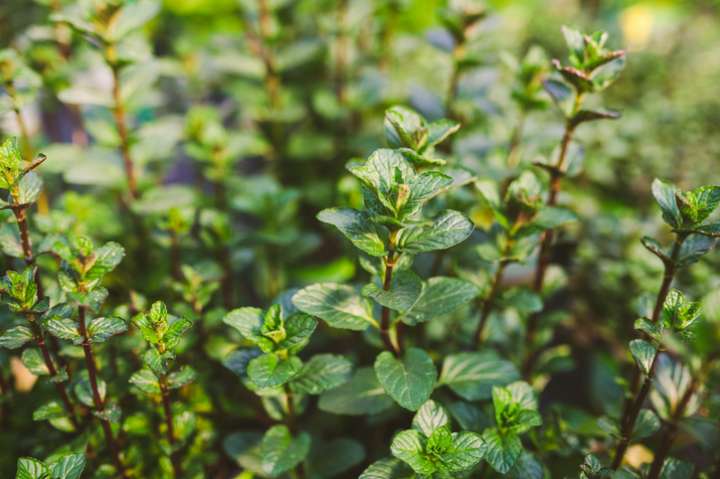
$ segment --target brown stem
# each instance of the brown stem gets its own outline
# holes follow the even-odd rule
[[[166,425],[166,436],[171,449],[170,457],[175,479],[180,479],[182,476],[182,469],[180,459],[175,448],[177,443],[174,428],[174,422],[169,389],[167,383],[167,376],[165,375],[159,380],[165,421]]]
[[[129,191],[132,199],[138,199],[137,183],[134,165],[130,152],[130,146],[126,115],[123,100],[121,95],[120,76],[120,68],[116,63],[112,62],[110,66],[112,73],[113,113],[120,141],[120,150],[123,161]]]
[[[565,164],[567,154],[573,135],[575,127],[572,122],[567,121],[561,142],[561,146],[557,162],[551,171],[550,186],[546,206],[552,206],[556,205],[561,184],[560,182],[562,175],[561,171]],[[538,255],[538,261],[533,280],[533,290],[541,294],[544,283],[545,274],[550,262],[550,248],[553,242],[554,236],[554,230],[547,230],[543,235]],[[523,363],[523,370],[525,375],[529,374],[535,354],[532,349],[539,325],[539,321],[540,313],[536,313],[529,316],[525,340],[525,345],[526,357]]]
[[[382,306],[381,313],[381,317],[380,334],[383,342],[387,350],[393,352],[396,356],[400,356],[400,347],[394,343],[391,337],[390,325],[390,310],[387,306]],[[392,250],[385,259],[385,271],[383,284],[383,288],[385,291],[389,291],[391,287],[394,265],[394,252]]]
[[[621,419],[621,429],[620,436],[611,468],[616,471],[620,466],[629,445],[638,415],[650,391],[653,379],[655,366],[660,352],[656,352],[647,375],[644,379],[639,390],[633,399],[628,398],[625,403],[623,415]],[[660,289],[658,293],[652,315],[650,319],[654,324],[658,321],[676,271],[678,258],[685,236],[678,235],[674,243],[670,258],[665,263],[665,269]],[[635,371],[636,378],[633,379],[633,385],[639,383],[640,373],[636,366]]]
[[[83,339],[82,344],[88,377],[92,393],[93,402],[96,412],[101,413],[105,412],[105,403],[100,394],[97,381],[98,374],[96,361],[90,340],[86,325],[86,306],[79,306],[78,311],[78,321],[79,331]],[[100,421],[105,437],[106,443],[119,474],[124,479],[128,477],[121,459],[119,449],[113,434],[110,422],[106,418],[98,417]]]
[[[491,312],[494,306],[498,292],[499,292],[505,267],[507,263],[501,259],[493,277],[490,290],[487,296],[483,302],[480,316],[480,320],[474,335],[474,347],[477,349],[482,344],[484,331]]]
[[[21,205],[11,208],[15,216],[20,234],[21,242],[25,263],[30,267],[36,266],[28,226],[26,206]],[[34,314],[30,313],[26,316],[29,323],[36,343],[40,350],[45,364],[50,376],[53,378],[57,376],[58,372],[45,340],[45,335],[36,320]],[[77,429],[78,423],[75,412],[66,390],[66,386],[65,382],[54,382],[55,388],[61,400],[71,422],[73,426]],[[36,268],[34,276],[38,298],[44,297],[44,292],[39,273],[39,269]],[[14,204],[18,203],[18,191],[13,189],[12,194]]]

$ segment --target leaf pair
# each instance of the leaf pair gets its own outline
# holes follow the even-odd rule
[[[451,432],[449,418],[445,410],[438,404],[431,400],[424,403],[413,419],[412,429],[402,431],[394,437],[391,446],[392,455],[407,463],[418,475],[450,478],[459,473],[469,470],[479,463],[482,457],[482,440],[478,434],[466,431],[458,433]]]

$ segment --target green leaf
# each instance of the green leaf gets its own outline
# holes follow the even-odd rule
[[[486,461],[498,472],[502,474],[506,474],[513,468],[520,458],[523,452],[523,448],[522,443],[518,435],[512,432],[501,435],[497,429],[492,428],[484,431],[482,435],[482,445],[481,450],[482,458]]]
[[[223,319],[224,323],[238,330],[243,337],[256,344],[264,350],[271,350],[271,340],[262,336],[261,330],[263,322],[263,312],[260,308],[248,307],[241,307],[233,310],[226,314]]]
[[[460,123],[446,119],[441,119],[428,124],[428,146],[435,146],[443,141],[460,129]]]
[[[577,216],[571,211],[564,208],[547,206],[542,208],[533,218],[531,222],[518,229],[514,236],[520,238],[534,234],[538,234],[550,229],[554,229],[563,225],[577,220]]]
[[[629,347],[635,361],[638,366],[644,374],[648,375],[655,356],[657,352],[656,348],[650,343],[644,340],[636,339],[629,342]]]
[[[320,283],[303,288],[293,296],[292,301],[295,306],[305,313],[320,318],[331,326],[336,328],[363,331],[370,325],[377,327],[377,323],[373,317],[366,302],[356,291],[353,287],[334,283]]]
[[[86,278],[91,279],[96,279],[101,278],[108,273],[115,269],[122,260],[125,254],[125,250],[120,244],[113,242],[109,242],[96,250],[94,254],[95,258],[95,263],[86,274]]]
[[[586,122],[608,119],[617,119],[621,116],[619,112],[611,110],[579,110],[570,120],[571,124],[576,125]]]
[[[49,464],[52,479],[80,479],[87,463],[84,454],[73,454],[71,455],[65,455]]]
[[[345,438],[340,438],[318,444],[314,441],[308,462],[310,466],[306,476],[321,479],[327,479],[335,477],[340,477],[340,474],[362,463],[366,455],[364,446],[360,442],[353,439]]]
[[[717,239],[697,234],[692,234],[682,244],[678,257],[677,264],[682,267],[688,266],[698,261],[703,256],[709,252],[717,244]]]
[[[270,428],[265,434],[260,445],[260,455],[262,459],[262,470],[271,477],[277,477],[290,470],[291,470],[304,460],[308,453],[310,448],[310,436],[306,433],[300,433],[296,439],[292,437],[287,427],[283,425],[278,425]]]
[[[88,377],[84,377],[75,383],[74,388],[74,392],[78,400],[83,404],[91,408],[95,407],[92,388]],[[97,384],[98,391],[101,401],[105,401],[107,386],[103,380],[98,379]]]
[[[352,363],[340,355],[326,354],[320,354],[312,357],[309,361],[305,363],[300,371],[291,381],[290,386],[294,392],[305,394],[310,394],[317,395],[341,385],[349,380],[352,370]]]
[[[106,34],[106,38],[111,41],[118,41],[134,30],[140,28],[153,18],[160,10],[160,4],[155,0],[140,0],[136,2],[126,3],[115,16],[108,29]]]
[[[460,243],[470,236],[474,228],[471,222],[459,212],[451,210],[446,210],[429,225],[420,224],[400,229],[397,234],[397,249],[402,252],[414,254],[431,251],[447,249]]]
[[[28,205],[34,203],[37,199],[42,189],[43,185],[42,178],[34,172],[29,172],[28,174],[24,175],[18,184],[19,192],[18,199],[18,203]]]
[[[682,215],[685,222],[694,225],[702,222],[715,210],[720,203],[720,186],[702,186],[695,189],[679,194],[676,198]]]
[[[0,346],[9,349],[15,349],[19,348],[34,338],[32,332],[28,327],[20,325],[21,326],[16,326],[5,331],[0,337]]]
[[[264,474],[262,466],[262,457],[260,454],[260,444],[263,436],[259,433],[247,431],[249,432],[237,432],[229,435],[223,441],[223,448],[227,455],[233,459],[243,468],[253,472],[259,475]]]
[[[408,197],[404,202],[400,200],[400,196],[396,204],[398,218],[403,219],[410,217],[420,210],[425,203],[440,192],[444,188],[448,187],[453,181],[452,177],[438,171],[425,171],[411,178],[408,182],[407,186],[409,189]]]
[[[40,421],[61,418],[67,416],[67,413],[63,407],[59,402],[55,401],[50,402],[45,404],[37,409],[33,413],[33,421]]]
[[[428,400],[419,409],[413,419],[412,424],[413,428],[418,430],[428,437],[437,429],[449,424],[449,418],[444,408],[439,404],[432,400]]]
[[[49,371],[39,350],[34,348],[24,349],[21,358],[22,362],[29,371],[36,375],[48,375]]]
[[[423,282],[415,273],[410,270],[403,270],[393,275],[390,290],[385,290],[380,286],[374,283],[371,283],[365,286],[362,291],[363,295],[371,298],[381,305],[397,311],[405,311],[411,308],[415,304],[423,290]]]
[[[387,254],[383,236],[365,213],[360,211],[349,208],[329,208],[321,211],[317,216],[320,221],[334,226],[353,243],[354,246],[371,256],[381,257]]]
[[[417,410],[423,403],[428,400],[434,388],[437,376],[437,372],[430,356],[423,349],[409,348],[402,359],[398,359],[391,353],[387,351],[380,353],[376,359],[374,367],[378,380],[385,390],[400,406],[413,411]]]
[[[664,252],[662,247],[658,241],[648,236],[641,237],[641,242],[645,248],[654,254],[663,261],[669,260],[668,256]]]
[[[643,439],[656,433],[661,427],[661,422],[657,415],[651,409],[641,409],[638,415],[636,423],[631,437],[635,440]]]
[[[362,473],[358,479],[413,479],[416,477],[411,469],[403,462],[395,458],[385,458],[373,463]]]
[[[452,441],[452,447],[442,455],[442,460],[445,466],[452,472],[461,472],[472,468],[482,460],[483,454],[483,441],[480,435],[473,432],[464,432],[453,434]]]
[[[522,381],[518,381],[504,387],[495,386],[492,390],[492,396],[496,422],[499,428],[503,431],[508,431],[519,434],[542,424],[542,419],[537,410],[537,401],[534,393],[530,385]]]
[[[515,463],[512,469],[508,472],[508,476],[513,479],[544,479],[544,469],[541,463],[528,451],[524,451],[520,457]]]
[[[417,300],[399,319],[410,325],[417,324],[450,313],[461,306],[469,304],[480,292],[477,286],[467,281],[456,278],[444,277],[433,277],[424,283],[424,288]]]
[[[463,398],[470,401],[488,399],[494,386],[503,386],[519,379],[520,374],[512,363],[502,359],[494,351],[485,351],[481,352],[466,352],[450,355],[444,360],[439,380],[439,385],[446,385],[454,392]]]
[[[70,340],[77,344],[81,343],[83,339],[79,332],[77,324],[74,320],[67,318],[53,318],[47,321],[46,326],[47,329],[51,334],[59,339]]]
[[[675,458],[669,457],[664,461],[660,474],[660,479],[690,479],[694,477],[695,466],[692,463]]]
[[[168,375],[168,387],[171,389],[175,389],[180,388],[194,381],[197,377],[197,373],[192,367],[185,365],[180,368],[179,370]]]
[[[678,192],[676,187],[670,184],[665,183],[658,179],[655,179],[652,184],[652,193],[661,209],[663,218],[668,224],[674,228],[678,228],[682,226],[682,216],[677,201],[677,196]]]
[[[435,464],[425,456],[424,451],[426,443],[426,439],[421,432],[414,430],[404,430],[399,433],[393,438],[391,446],[391,454],[401,460],[410,466],[417,474],[426,475],[431,475],[436,471]]]
[[[385,111],[384,125],[386,138],[390,146],[394,148],[406,147],[416,150],[422,150],[428,142],[429,134],[425,121],[421,115],[409,108],[401,106],[394,106]]]
[[[402,184],[407,191],[407,184],[415,175],[413,168],[399,151],[388,149],[380,149],[373,152],[365,163],[352,162],[347,165],[347,169],[358,178],[374,193],[377,200],[389,211],[395,213],[398,205],[397,199],[401,196]]]
[[[362,368],[357,370],[350,380],[339,386],[323,393],[320,397],[318,405],[321,410],[335,414],[344,415],[372,415],[377,414],[391,407],[393,402],[378,381],[374,371],[370,368]]]
[[[129,382],[148,395],[157,395],[161,393],[161,391],[158,378],[152,370],[144,368],[135,373],[130,377]]]
[[[24,457],[17,460],[17,470],[15,479],[49,479],[49,469],[42,461],[28,457]]]
[[[294,355],[284,359],[279,358],[276,354],[271,353],[267,353],[251,360],[248,365],[247,372],[249,379],[260,388],[266,388],[280,386],[286,383],[300,371],[302,367],[302,361]]]
[[[317,320],[311,316],[303,313],[295,313],[285,320],[286,337],[279,345],[279,347],[287,349],[289,353],[296,354],[306,346],[310,338],[317,326]]]
[[[116,317],[98,317],[100,318],[95,318],[88,324],[88,332],[91,341],[96,343],[103,342],[107,339],[115,335],[123,333],[127,330],[127,325],[123,319]]]

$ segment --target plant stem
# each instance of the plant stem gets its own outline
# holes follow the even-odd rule
[[[621,419],[621,428],[620,439],[617,445],[612,465],[612,470],[617,470],[621,464],[630,442],[637,418],[651,388],[656,364],[660,351],[656,351],[647,375],[644,379],[639,390],[633,399],[628,398],[625,403],[623,415]],[[685,236],[678,235],[674,243],[670,257],[665,263],[665,268],[662,282],[656,300],[651,319],[652,324],[658,321],[676,271],[678,258]],[[632,383],[634,386],[640,383],[641,373],[636,366]]]
[[[518,149],[521,143],[525,121],[525,113],[521,111],[516,124],[512,131],[508,148],[507,163],[508,166],[515,166],[517,162]]]
[[[494,274],[489,292],[483,302],[480,316],[480,320],[474,335],[474,347],[477,349],[482,344],[484,331],[491,312],[494,306],[502,281],[504,271],[507,264],[505,260],[501,260],[498,265]]]
[[[120,149],[131,199],[138,199],[137,183],[133,160],[130,153],[130,146],[126,115],[123,100],[121,95],[120,76],[120,67],[113,61],[108,61],[112,74],[113,114],[120,141]]]
[[[31,240],[29,234],[29,228],[27,218],[26,205],[18,205],[19,201],[19,192],[16,187],[11,193],[14,205],[12,209],[16,219],[20,235],[22,249],[25,262],[28,267],[35,267],[34,280],[36,287],[38,300],[44,296],[44,292],[36,262],[33,252]],[[31,328],[34,339],[42,354],[43,360],[51,378],[58,376],[58,372],[47,345],[45,339],[44,333],[37,322],[34,313],[27,313],[27,319]],[[73,426],[77,429],[79,424],[72,404],[67,393],[65,382],[54,382],[55,388],[62,402],[64,407]]]
[[[105,412],[105,403],[100,394],[97,381],[97,367],[95,358],[86,325],[86,307],[82,305],[78,307],[78,319],[79,331],[83,339],[82,346],[91,389],[94,407],[96,412],[101,413]],[[120,476],[124,479],[128,477],[121,459],[119,449],[113,434],[111,425],[108,419],[100,417],[99,418],[104,434],[106,440],[106,444]]]
[[[381,319],[380,332],[381,338],[387,350],[393,352],[396,356],[400,356],[401,352],[401,347],[392,340],[390,329],[391,328],[390,315],[390,310],[387,306],[382,306],[381,313]],[[385,270],[383,284],[383,288],[385,291],[389,291],[392,283],[393,269],[395,265],[394,252],[391,250],[385,259]]]
[[[180,460],[175,449],[177,443],[174,428],[174,422],[169,389],[167,383],[167,375],[163,375],[160,379],[159,383],[161,392],[162,402],[166,427],[166,435],[171,451],[170,457],[175,479],[180,479],[182,476],[182,468]]]
[[[546,205],[551,207],[556,205],[561,186],[562,170],[565,165],[569,148],[575,131],[576,126],[569,117],[566,122],[560,146],[560,150],[557,161],[550,171],[550,185]],[[550,251],[554,238],[554,230],[550,229],[543,234],[538,255],[538,260],[533,279],[533,290],[538,294],[542,292],[546,271],[550,263]],[[523,371],[525,375],[529,374],[535,353],[532,349],[539,324],[540,313],[536,313],[529,316],[525,340],[526,357],[523,363]],[[573,109],[573,114],[578,111],[582,102],[582,95],[576,93]]]

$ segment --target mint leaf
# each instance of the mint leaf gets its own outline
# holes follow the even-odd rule
[[[294,305],[303,312],[319,318],[336,328],[362,331],[371,325],[378,326],[367,304],[353,287],[334,283],[322,283],[306,287],[297,292],[292,299]]]
[[[393,354],[387,351],[380,353],[376,359],[374,367],[378,380],[385,390],[400,406],[413,411],[417,410],[430,396],[434,388],[437,376],[436,370],[432,360],[426,352],[417,348],[409,348],[402,359],[395,358]]]
[[[501,359],[495,352],[489,351],[473,352],[459,353],[446,357],[440,374],[439,385],[446,385],[454,392],[465,399],[471,401],[490,398],[493,386],[503,386],[519,379],[520,374],[511,362]]]
[[[339,386],[323,393],[320,397],[318,405],[321,410],[335,414],[346,415],[372,415],[377,414],[391,407],[393,403],[392,398],[388,396],[378,381],[372,368],[362,368],[357,370],[350,380]]]

